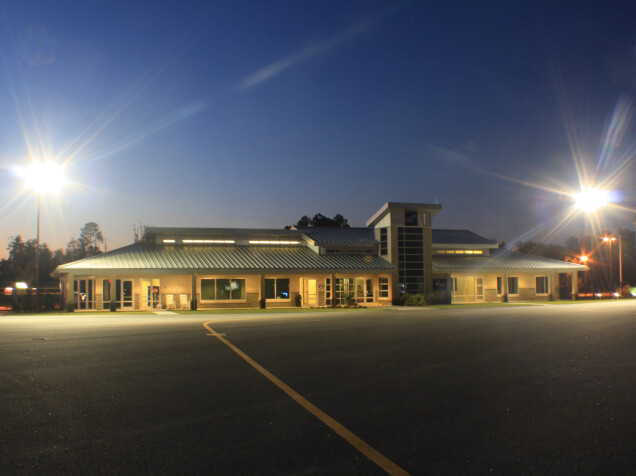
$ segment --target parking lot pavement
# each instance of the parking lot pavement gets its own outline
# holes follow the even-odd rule
[[[149,473],[290,474],[383,474],[379,466],[250,365],[202,326],[205,322],[245,355],[382,455],[412,474],[630,474],[636,463],[633,454],[636,377],[636,304],[632,301],[551,306],[338,313],[246,314],[13,316],[0,318],[0,466],[9,474]]]

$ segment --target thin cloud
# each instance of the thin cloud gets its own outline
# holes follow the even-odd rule
[[[254,87],[279,75],[294,66],[326,52],[364,33],[378,23],[381,19],[394,12],[397,8],[393,8],[374,18],[370,18],[360,22],[329,38],[315,42],[298,51],[273,62],[249,75],[238,83],[237,88],[240,92]]]

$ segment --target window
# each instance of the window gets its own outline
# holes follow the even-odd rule
[[[349,295],[355,297],[355,278],[335,278],[335,294],[336,304],[339,304],[343,302],[345,296]]]
[[[460,254],[479,255],[483,255],[485,251],[481,250],[472,250],[466,249],[468,250],[458,249],[438,249],[434,251],[437,254]]]
[[[79,279],[74,281],[74,286],[75,308],[83,310],[95,308],[95,296],[94,292],[95,284],[95,279]]]
[[[201,279],[201,300],[215,300],[215,279]]]
[[[417,212],[413,211],[406,211],[405,214],[405,225],[408,226],[418,226],[418,219]]]
[[[433,279],[433,290],[436,291],[446,291],[447,289],[447,280],[445,279]]]
[[[499,276],[497,278],[497,295],[503,295],[503,277]]]
[[[508,294],[512,295],[516,295],[520,293],[519,292],[518,277],[508,277]]]
[[[388,253],[388,243],[387,232],[387,228],[381,228],[380,231],[380,255],[387,255]]]
[[[389,278],[385,277],[380,277],[379,280],[379,297],[382,298],[388,298],[389,296]]]
[[[245,279],[201,279],[201,301],[214,300],[245,300]]]
[[[290,287],[289,282],[289,278],[278,278],[274,279],[265,279],[265,299],[283,299],[287,300],[290,299],[290,295],[289,290]]]
[[[332,303],[331,284],[331,278],[325,278],[325,293],[326,305],[331,307]]]
[[[103,303],[110,302],[111,298],[110,295],[110,291],[111,281],[106,279],[104,279],[102,288],[103,288]]]
[[[540,277],[536,277],[536,294],[548,294],[549,292],[549,288],[548,277],[546,276],[542,276]]]

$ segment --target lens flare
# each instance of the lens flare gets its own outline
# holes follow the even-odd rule
[[[574,199],[577,209],[588,212],[591,212],[610,204],[610,193],[604,190],[593,188],[584,188],[580,193],[572,194],[572,198]]]

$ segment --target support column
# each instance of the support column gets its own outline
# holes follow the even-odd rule
[[[503,302],[507,302],[509,301],[508,296],[508,278],[507,274],[504,274],[503,277]]]
[[[110,278],[110,310],[111,312],[115,312],[117,308],[117,302],[116,298],[117,294],[117,286],[116,284],[117,280],[113,278]]]
[[[197,277],[196,273],[192,275],[192,285],[191,290],[192,288],[191,295],[192,293],[191,303],[191,307],[190,305],[191,310],[197,310]]]
[[[572,284],[571,283],[572,289],[572,300],[577,300],[578,298],[578,272],[574,270],[571,274],[571,278]]]
[[[335,286],[335,274],[331,274],[330,276],[331,284],[331,307],[335,308],[336,306]]]
[[[266,295],[265,282],[265,278],[264,274],[260,274],[259,277],[260,286],[258,287],[260,288],[259,295],[259,307],[263,309],[266,307]]]
[[[558,300],[560,299],[559,292],[559,274],[557,273],[552,273],[550,277],[551,283],[551,300]]]
[[[71,312],[75,311],[75,305],[74,282],[74,275],[67,275],[67,279],[65,284],[66,288],[66,300],[65,305],[66,311]]]

